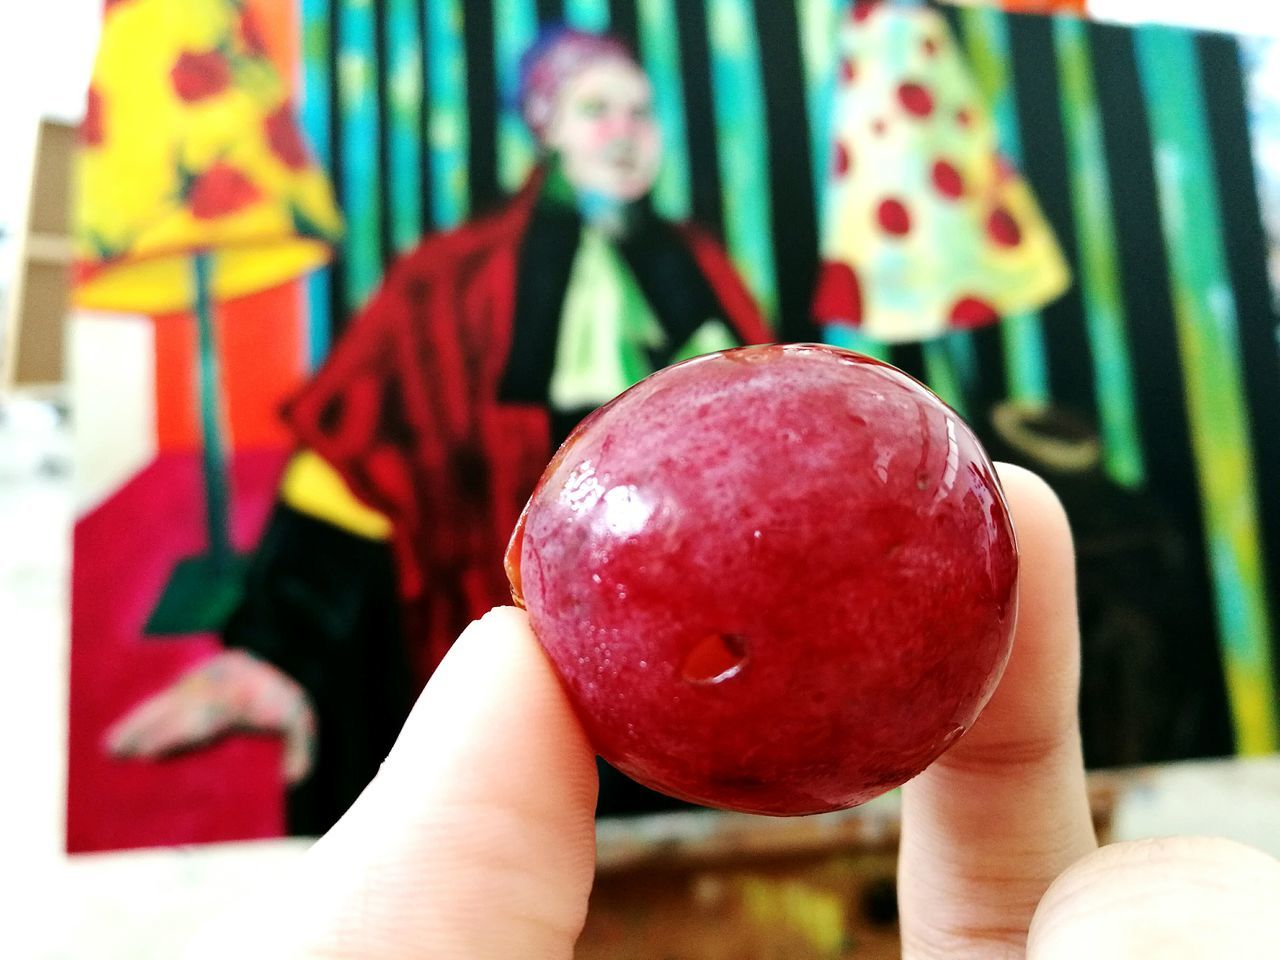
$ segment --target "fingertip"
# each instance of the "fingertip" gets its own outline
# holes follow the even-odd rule
[[[1276,908],[1280,903],[1280,862],[1261,851],[1233,841],[1208,837],[1147,838],[1106,846],[1077,861],[1051,884],[1037,909],[1029,931],[1027,956],[1033,960],[1062,960],[1084,956],[1100,960],[1137,956],[1176,956],[1184,959],[1280,956],[1280,925]]]
[[[420,764],[424,749],[437,756],[453,735],[475,739],[470,748],[509,754],[529,735],[540,737],[547,730],[557,731],[549,746],[557,752],[556,761],[563,765],[589,765],[594,771],[594,756],[556,673],[535,636],[525,611],[514,607],[495,607],[470,624],[459,636],[415,704],[386,765],[412,754]],[[539,741],[539,753],[549,745]]]
[[[459,637],[425,688],[381,770],[348,814],[316,847],[314,883],[339,893],[330,911],[343,943],[369,946],[369,956],[417,956],[425,946],[439,957],[567,956],[583,923],[593,874],[596,777],[594,754],[554,672],[520,610],[500,607],[471,624]]]
[[[1074,552],[1069,518],[1062,502],[1055,490],[1043,477],[1025,468],[1013,464],[997,462],[995,466],[1008,504],[1020,548],[1027,545],[1033,548],[1043,544],[1068,557]]]
[[[1022,468],[1000,464],[998,469],[1019,546],[1018,612],[1012,652],[1000,683],[973,727],[954,747],[904,789],[904,817],[900,895],[904,940],[913,946],[908,956],[948,955],[958,942],[993,952],[1007,948],[1009,932],[1025,931],[1037,902],[1056,875],[1096,845],[1089,811],[1077,716],[1080,653],[1076,606],[1074,556],[1069,524],[1061,502],[1045,480]]]

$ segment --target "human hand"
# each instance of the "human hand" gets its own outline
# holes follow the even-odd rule
[[[264,661],[240,650],[227,650],[190,670],[167,688],[132,709],[109,730],[105,738],[106,750],[116,757],[155,758],[198,747],[231,732],[244,730],[282,734],[284,739],[283,776],[287,784],[297,783],[308,775],[315,759],[315,714],[303,689],[291,678]]]
[[[1060,506],[1045,484],[1019,469],[1001,470],[1023,556],[1019,621],[1013,656],[999,688],[975,727],[947,754],[905,788],[899,890],[904,957],[910,960],[985,958],[1211,958],[1280,956],[1280,865],[1263,854],[1225,841],[1180,839],[1096,848],[1087,801],[1076,714],[1079,653],[1070,534]],[[522,612],[500,608],[466,629],[433,678],[376,778],[342,820],[310,850],[288,902],[273,901],[202,943],[196,956],[221,957],[246,948],[262,956],[459,960],[569,958],[583,925],[593,874],[596,775],[592,751]]]

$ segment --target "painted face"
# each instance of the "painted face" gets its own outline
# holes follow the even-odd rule
[[[652,114],[652,94],[648,77],[634,65],[620,59],[605,59],[590,65],[564,83],[545,135],[545,145],[559,154],[564,175],[577,190],[624,202],[636,200],[649,191],[657,174],[661,153],[661,136]]]

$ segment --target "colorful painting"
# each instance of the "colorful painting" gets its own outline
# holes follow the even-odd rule
[[[1117,27],[975,6],[731,0],[301,0],[297,6],[258,2],[266,45],[292,90],[302,134],[331,183],[347,229],[332,265],[290,284],[219,305],[215,332],[228,445],[230,542],[249,564],[241,602],[216,631],[149,636],[146,622],[176,561],[204,549],[198,408],[193,402],[197,324],[185,313],[134,319],[149,332],[150,456],[86,505],[75,538],[68,845],[73,852],[323,831],[375,769],[414,695],[465,620],[504,595],[499,549],[552,446],[579,417],[651,369],[695,352],[756,339],[826,340],[881,355],[930,383],[963,412],[995,454],[1045,474],[1074,516],[1085,649],[1082,712],[1088,761],[1097,767],[1276,748],[1275,656],[1280,608],[1280,432],[1273,428],[1280,381],[1266,226],[1277,236],[1273,47],[1179,29]],[[955,264],[931,245],[982,236],[994,244],[965,255],[990,272],[1029,235],[1039,249],[1027,297],[983,311],[980,324],[924,316],[903,336],[824,292],[824,258],[891,277],[900,211],[874,202],[878,234],[856,219],[886,180],[858,181],[860,156],[901,158],[900,206],[951,202],[981,184],[962,231],[912,231],[917,256]],[[909,126],[883,141],[850,73],[849,52],[873,63],[903,125],[941,103],[943,74],[962,80],[981,141],[955,131],[929,141]],[[963,281],[948,273],[946,287],[907,291],[920,304],[957,301]],[[622,789],[614,813],[653,807]],[[957,155],[949,170],[938,166],[937,148]]]

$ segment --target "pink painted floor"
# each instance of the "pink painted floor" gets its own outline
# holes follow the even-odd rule
[[[218,650],[218,639],[210,634],[159,638],[143,637],[142,628],[176,561],[200,551],[205,543],[198,454],[164,453],[75,526],[73,552],[67,834],[67,851],[73,853],[154,846],[276,837],[284,832],[279,743],[264,736],[238,735],[202,750],[156,762],[112,759],[101,749],[105,731],[121,714]],[[255,451],[237,454],[232,465],[233,539],[238,549],[251,550],[271,508],[287,451]]]

